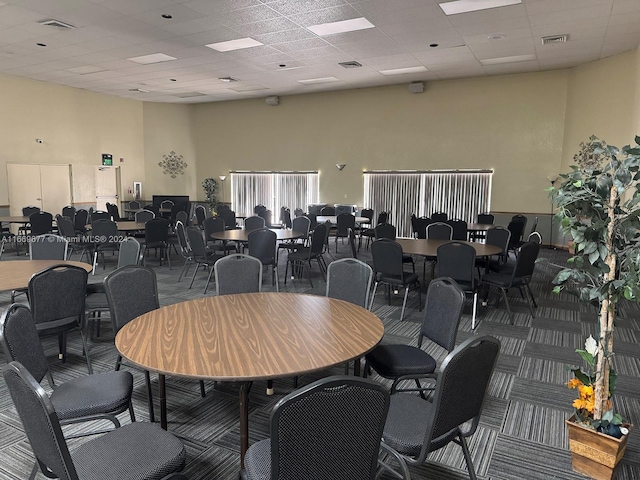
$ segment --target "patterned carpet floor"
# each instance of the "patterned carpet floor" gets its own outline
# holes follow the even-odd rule
[[[565,386],[571,374],[565,366],[579,363],[575,348],[582,348],[585,338],[596,331],[596,311],[567,294],[556,295],[551,292],[555,266],[543,263],[537,265],[532,287],[539,306],[534,319],[517,291],[510,292],[509,300],[515,318],[512,326],[503,302],[497,303],[497,296],[490,297],[489,306],[479,308],[479,324],[474,332],[471,327],[471,300],[467,301],[458,336],[458,344],[474,335],[491,335],[500,339],[502,346],[478,430],[469,443],[478,478],[497,480],[580,479],[584,477],[572,471],[565,420],[571,415],[574,393]],[[238,385],[206,383],[207,395],[202,398],[196,381],[167,377],[169,429],[186,444],[188,459],[185,474],[191,479],[237,479],[239,470]],[[640,422],[640,306],[625,303],[617,320],[615,343],[615,366],[619,377],[614,407],[636,425]],[[34,459],[4,382],[0,377],[0,480],[22,480],[28,478]],[[399,321],[402,293],[387,304],[380,288],[372,310],[385,324],[384,342],[415,344],[422,313],[417,310],[417,296],[411,292],[404,321]],[[161,304],[166,305],[202,296],[207,273],[198,271],[192,290],[187,279],[177,282],[182,262],[174,254],[172,271],[151,255],[147,263],[157,271]],[[460,446],[451,444],[431,454],[423,467],[411,468],[412,478],[419,480],[456,480],[469,478]],[[276,395],[267,397],[263,383],[254,384],[250,397],[250,444],[268,436],[270,411],[275,403],[293,388],[291,380],[275,381]],[[57,342],[53,339],[43,340],[57,382],[87,373],[79,336],[70,335],[67,364],[57,361]],[[95,372],[113,370],[116,354],[109,322],[103,320],[101,337],[91,339],[90,348]],[[640,480],[640,434],[633,430],[628,443],[627,452],[614,477],[619,480]],[[317,269],[312,270],[313,289],[306,279],[282,282],[286,255],[282,255],[279,266],[281,291],[324,295],[326,285]],[[144,378],[140,372],[132,370],[135,380],[134,406],[138,421],[148,420]],[[561,264],[569,256],[564,252],[542,248],[540,256]],[[115,257],[107,257],[106,271],[101,266],[89,282],[97,282],[115,268]],[[299,378],[301,386],[325,375],[342,373],[341,367]],[[348,256],[349,245],[338,243],[338,254],[333,245],[327,261]],[[67,434],[93,430],[95,424],[64,427]],[[10,303],[9,292],[1,292],[0,311],[6,309]],[[273,290],[270,271],[264,273],[264,290]],[[439,359],[444,358],[444,352],[430,346],[427,350]],[[371,261],[370,250],[360,250],[361,259]],[[4,253],[3,261],[17,259],[13,252]],[[72,448],[85,440],[79,439],[68,442]],[[126,413],[119,417],[123,424],[130,422]],[[210,285],[208,295],[214,294],[216,288]],[[421,270],[423,261],[416,261],[416,267]],[[156,393],[158,379],[152,376]],[[384,473],[380,479],[393,478]]]

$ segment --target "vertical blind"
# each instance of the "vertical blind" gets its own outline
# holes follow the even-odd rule
[[[260,203],[273,212],[274,221],[278,219],[281,207],[291,208],[292,213],[295,208],[306,210],[307,204],[317,203],[319,186],[318,172],[300,173],[278,172],[259,173],[255,172],[231,172],[231,193],[232,207],[237,215],[249,216],[253,214],[254,207]]]
[[[492,172],[488,171],[474,172],[451,172],[367,172],[364,176],[364,198],[365,206],[373,209],[376,215],[384,211],[389,212],[389,222],[396,226],[398,236],[411,236],[411,214],[418,216],[430,216],[435,212],[446,212],[450,219],[462,219],[469,223],[476,221],[478,213],[490,211]]]

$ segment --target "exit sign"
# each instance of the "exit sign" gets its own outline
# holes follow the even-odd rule
[[[105,166],[112,166],[113,164],[113,158],[111,154],[102,154],[102,165]]]

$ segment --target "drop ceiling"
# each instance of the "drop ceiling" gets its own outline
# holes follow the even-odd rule
[[[181,103],[196,103],[357,88],[435,80],[541,71],[571,67],[637,48],[640,41],[640,0],[523,0],[518,4],[447,16],[441,6],[446,0],[117,0],[0,0],[0,73],[145,101]],[[363,18],[374,26],[355,31],[325,35],[314,34],[317,25]],[[222,52],[205,45],[249,38],[262,45]],[[543,36],[567,35],[567,42],[543,44]],[[356,61],[363,67],[345,68],[338,63]],[[73,28],[41,24],[54,19]],[[131,60],[153,55],[148,61],[165,60],[146,64]]]

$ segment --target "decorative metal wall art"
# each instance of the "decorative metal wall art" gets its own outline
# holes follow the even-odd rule
[[[163,169],[163,173],[169,175],[173,178],[177,178],[177,175],[184,175],[184,170],[188,165],[183,159],[183,155],[177,155],[173,150],[167,155],[163,155],[163,160],[157,164]]]

